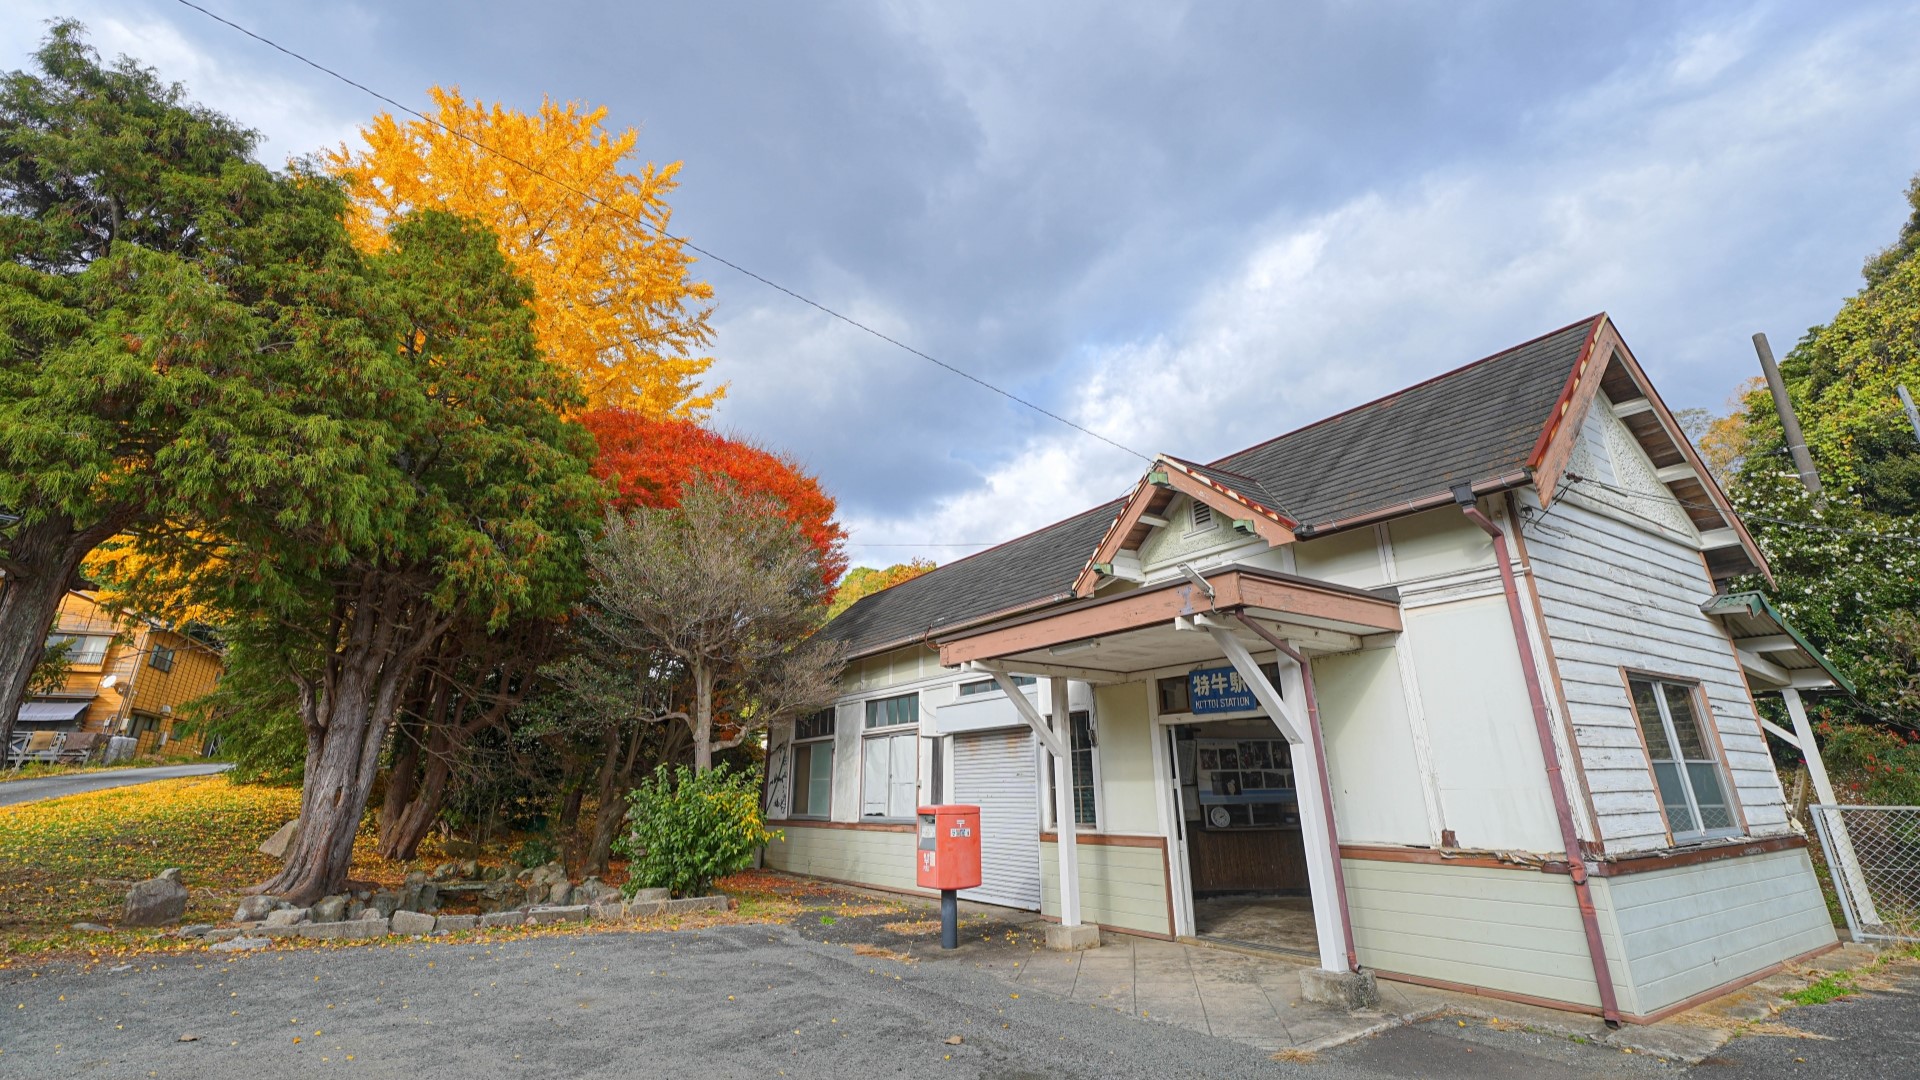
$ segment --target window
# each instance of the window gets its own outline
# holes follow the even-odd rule
[[[866,818],[911,819],[917,812],[918,694],[867,701],[862,745],[861,817]]]
[[[1212,529],[1214,524],[1213,511],[1212,507],[1198,500],[1189,500],[1191,531],[1197,532]]]
[[[999,683],[993,679],[973,681],[961,684],[959,688],[959,696],[964,697],[1000,691]],[[1036,684],[1036,676],[1014,675],[1009,677],[1016,686],[1027,686]]]
[[[1646,743],[1663,808],[1675,840],[1737,833],[1739,828],[1721,771],[1701,722],[1697,705],[1699,698],[1694,685],[1639,678],[1629,678],[1632,703]]]
[[[69,642],[68,662],[77,665],[97,665],[102,663],[112,635],[81,635],[56,633],[48,636],[46,643],[48,648],[55,648],[63,642]]]
[[[152,668],[164,672],[171,672],[174,663],[175,651],[171,648],[154,644],[149,657],[149,664]]]
[[[790,816],[826,818],[830,813],[835,725],[835,709],[829,707],[796,720],[792,754],[793,797]]]
[[[1096,825],[1096,785],[1094,773],[1094,741],[1090,713],[1082,710],[1069,713],[1072,738],[1070,746],[1072,797],[1076,825],[1092,827]]]

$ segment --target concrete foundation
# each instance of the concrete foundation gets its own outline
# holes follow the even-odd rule
[[[1300,977],[1303,998],[1308,1001],[1353,1010],[1373,1008],[1379,1004],[1380,999],[1374,974],[1370,971],[1352,972],[1337,972],[1314,968],[1301,970]]]
[[[1045,931],[1045,944],[1047,949],[1055,951],[1079,951],[1095,948],[1100,945],[1100,935],[1098,926],[1086,924],[1070,927],[1059,924],[1049,924]]]

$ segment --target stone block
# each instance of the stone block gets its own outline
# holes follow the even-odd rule
[[[292,929],[300,938],[315,939],[340,939],[348,937],[348,928],[357,924],[350,922],[341,921],[324,923],[306,923]]]
[[[471,930],[480,924],[480,917],[473,915],[440,915],[435,921],[434,933],[439,934]]]
[[[638,888],[629,899],[639,901],[663,901],[670,898],[670,889],[662,887]]]
[[[204,935],[203,940],[212,943],[216,943],[242,936],[247,932],[244,928],[219,928],[209,931]]]
[[[483,928],[504,927],[517,927],[525,924],[527,920],[527,911],[515,909],[482,915],[479,920],[479,926]]]
[[[209,951],[219,951],[223,952],[256,950],[269,947],[272,943],[270,939],[264,936],[258,937],[237,936],[217,942],[209,947]]]
[[[1072,952],[1097,948],[1101,944],[1099,927],[1091,924],[1082,924],[1071,927],[1055,923],[1045,926],[1045,946],[1048,950]]]
[[[666,898],[657,899],[640,899],[630,900],[622,905],[622,918],[630,919],[658,915],[664,913],[668,902]]]
[[[386,936],[390,931],[389,919],[383,918],[364,918],[357,920],[336,924],[346,928],[346,938],[364,940]]]
[[[1351,1011],[1376,1007],[1380,1000],[1374,974],[1370,971],[1354,972],[1339,972],[1309,967],[1300,971],[1302,997],[1307,1001],[1334,1006]]]
[[[395,913],[390,920],[390,930],[396,935],[421,936],[433,933],[437,923],[433,916],[419,912],[402,910]]]
[[[243,898],[236,911],[233,921],[240,922],[258,922],[276,909],[280,902],[280,898],[270,894],[259,894]]]
[[[269,838],[260,845],[258,849],[261,853],[276,859],[284,859],[287,851],[295,840],[299,827],[299,819],[295,818],[284,824]]]
[[[188,891],[180,881],[180,871],[176,868],[168,868],[158,877],[134,884],[126,899],[121,926],[158,926],[178,922],[184,914],[188,899]]]
[[[400,895],[392,890],[373,893],[367,902],[367,909],[377,912],[377,916],[381,918],[389,917],[392,913],[400,908]]]
[[[621,921],[625,916],[625,904],[617,900],[603,901],[590,905],[590,913],[593,920],[600,921]]]
[[[283,927],[296,925],[307,920],[309,915],[309,908],[293,908],[289,907],[275,910],[267,914],[262,925],[267,928]]]
[[[316,923],[341,921],[346,916],[349,900],[345,895],[333,895],[325,897],[313,905],[309,911],[309,920]]]
[[[587,905],[565,905],[563,906],[542,906],[529,909],[526,913],[526,920],[536,925],[543,925],[568,921],[585,921],[589,916]]]

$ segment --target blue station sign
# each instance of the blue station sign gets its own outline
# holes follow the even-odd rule
[[[1261,707],[1251,688],[1237,670],[1230,666],[1191,671],[1188,676],[1190,709],[1193,714],[1205,714],[1258,711]]]

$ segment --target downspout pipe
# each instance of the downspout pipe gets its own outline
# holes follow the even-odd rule
[[[1236,619],[1280,652],[1296,662],[1301,672],[1311,748],[1317,767],[1325,815],[1327,837],[1332,855],[1333,886],[1341,916],[1345,950],[1350,972],[1360,970],[1349,907],[1333,803],[1327,757],[1324,748],[1316,694],[1309,664],[1304,656],[1283,639],[1241,612],[1235,612]]]
[[[1504,531],[1480,510],[1470,485],[1462,484],[1452,489],[1456,501],[1465,516],[1489,535],[1499,570],[1550,793],[1555,810],[1601,1004],[1603,1018],[1611,1027],[1620,1025],[1620,1013],[1601,934],[1584,857],[1574,823],[1532,645],[1526,625]]]

